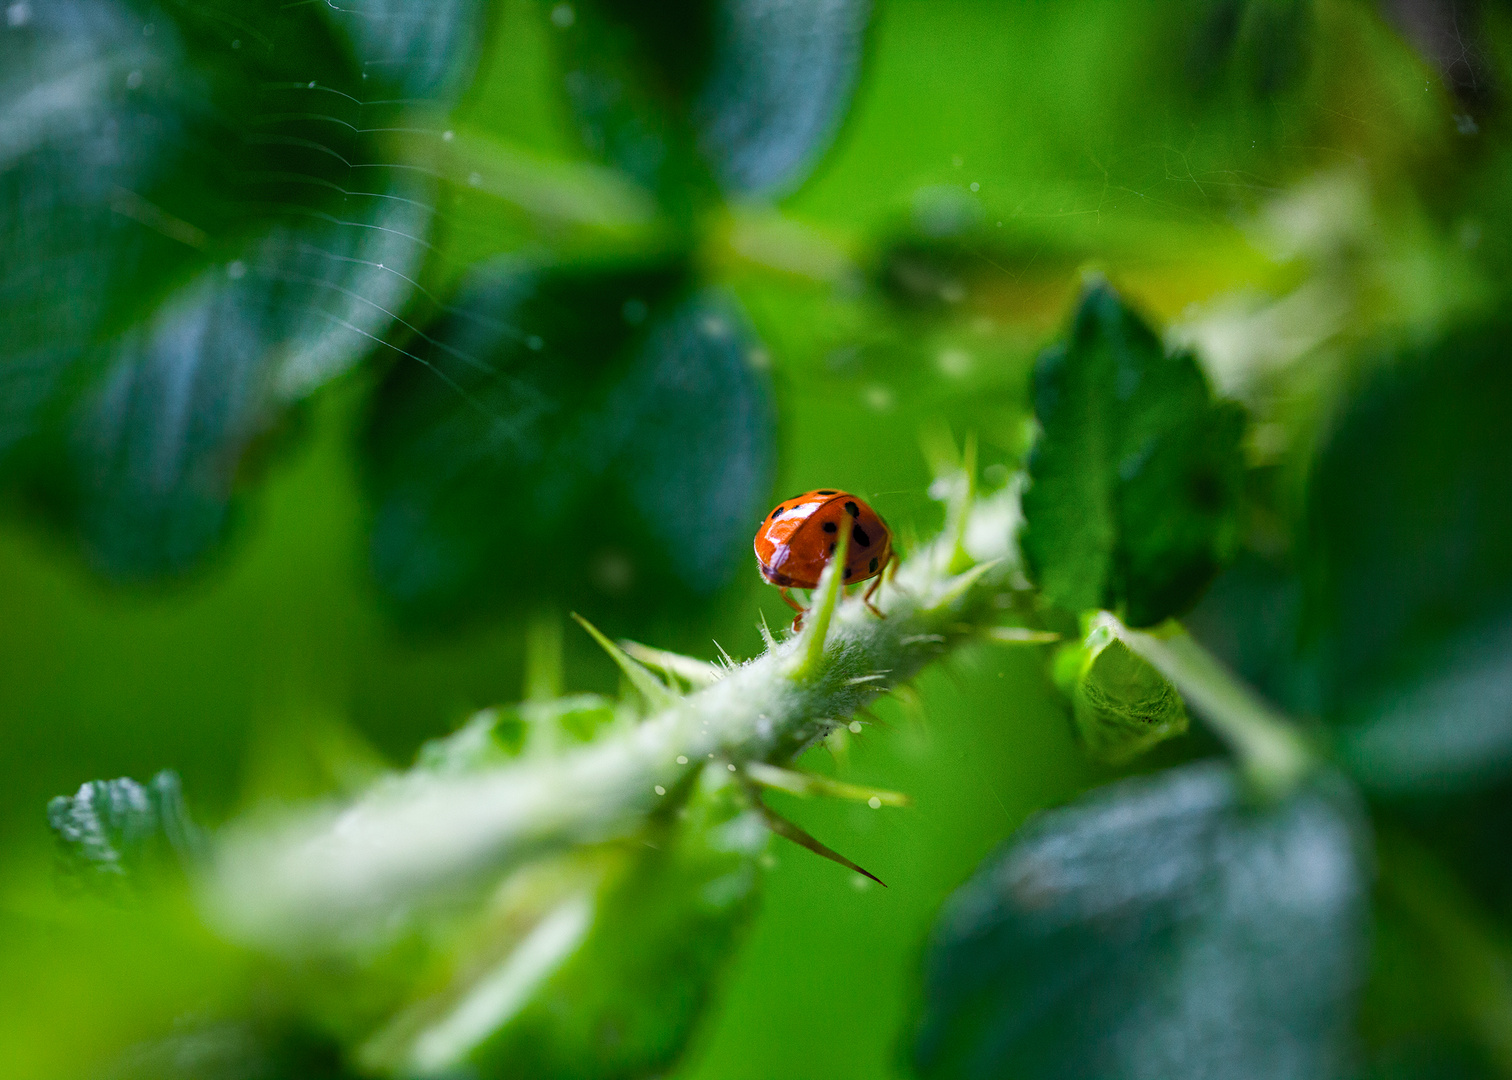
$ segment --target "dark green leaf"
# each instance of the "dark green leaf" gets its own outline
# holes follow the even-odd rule
[[[1197,88],[1211,93],[1225,82],[1236,83],[1245,94],[1259,100],[1270,99],[1294,85],[1306,69],[1314,17],[1313,0],[1219,0],[1197,5],[1197,29],[1193,37],[1188,67]]]
[[[1043,355],[1035,370],[1034,403],[1041,430],[1030,459],[1022,545],[1032,573],[1049,600],[1072,611],[1102,608],[1120,611],[1131,625],[1148,627],[1182,611],[1195,602],[1235,546],[1244,467],[1238,444],[1245,418],[1238,406],[1212,399],[1206,379],[1190,353],[1167,353],[1152,330],[1106,284],[1093,283],[1082,296],[1067,341]]]
[[[857,80],[869,0],[826,0],[797,4],[776,0],[678,0],[674,3],[642,4],[617,0],[590,0],[576,6],[573,19],[555,19],[566,57],[566,89],[589,149],[660,191],[709,171],[718,185],[728,193],[773,193],[801,183],[836,133]]]
[[[1357,811],[1349,793],[1331,780],[1304,787],[1276,806],[1249,806],[1238,778],[1226,765],[1202,764],[1104,788],[1079,803],[1036,818],[949,901],[934,932],[927,959],[927,998],[915,1061],[925,1077],[1011,1077],[1015,1080],[1164,1080],[1172,1077],[1326,1079],[1346,1075],[1354,1001],[1364,955],[1364,919],[1368,886]]]
[[[47,819],[58,841],[65,864],[74,873],[106,879],[131,877],[154,861],[170,855],[180,861],[191,861],[199,856],[204,841],[185,808],[179,777],[169,770],[158,773],[146,787],[129,778],[85,783],[74,796],[59,796],[48,803]]]
[[[476,273],[452,310],[428,330],[416,362],[397,365],[379,393],[369,434],[369,481],[376,505],[371,551],[383,589],[411,615],[442,619],[483,611],[541,595],[644,602],[666,592],[705,596],[730,579],[772,478],[773,422],[767,378],[751,363],[756,344],[734,302],[717,292],[686,293],[680,271],[661,268],[615,272],[532,271],[506,262]]]
[[[1460,332],[1385,363],[1341,418],[1319,461],[1309,497],[1305,607],[1308,655],[1318,679],[1316,709],[1341,721],[1344,757],[1365,783],[1390,790],[1429,790],[1491,781],[1512,767],[1512,544],[1512,427],[1512,374],[1505,361],[1508,328],[1494,324]]]
[[[52,510],[79,532],[96,564],[118,577],[138,577],[183,570],[221,536],[247,451],[279,422],[280,411],[373,350],[406,300],[428,250],[431,186],[385,155],[377,130],[398,124],[405,78],[368,77],[316,5],[171,4],[161,9],[108,0],[23,4],[0,36],[0,114],[7,117],[0,161],[0,463],[30,476]],[[429,48],[464,31],[452,22],[464,8],[453,4],[437,15],[396,7],[367,26],[392,28],[390,44]],[[430,70],[453,59],[415,52],[388,56]]]

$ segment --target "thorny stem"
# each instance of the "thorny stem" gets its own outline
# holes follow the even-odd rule
[[[252,822],[227,830],[205,888],[211,909],[233,936],[274,945],[335,943],[450,887],[486,879],[523,859],[548,851],[630,835],[706,766],[740,768],[754,761],[784,767],[863,706],[905,683],[931,662],[966,640],[982,637],[1024,586],[1011,557],[1012,493],[981,500],[972,513],[982,526],[967,535],[993,537],[992,547],[971,550],[979,565],[962,575],[949,572],[956,537],[948,533],[907,560],[879,597],[888,618],[878,619],[859,601],[816,590],[815,609],[806,632],[773,644],[759,657],[728,669],[718,681],[681,697],[661,686],[669,701],[634,726],[613,730],[583,747],[445,780],[420,773],[390,779],[349,805],[305,811],[279,823]]]
[[[1293,722],[1266,702],[1179,627],[1161,635],[1131,629],[1106,612],[1101,616],[1125,644],[1164,675],[1235,753],[1249,781],[1259,793],[1270,798],[1284,796],[1311,770],[1317,758]]]

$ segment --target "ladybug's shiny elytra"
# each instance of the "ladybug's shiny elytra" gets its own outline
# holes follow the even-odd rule
[[[754,547],[761,573],[768,582],[780,588],[784,600],[799,613],[793,627],[798,629],[805,611],[789,594],[789,588],[815,588],[836,547],[841,527],[851,529],[842,582],[851,584],[871,578],[876,579],[863,597],[868,608],[882,617],[871,598],[882,583],[882,574],[894,558],[891,531],[871,507],[855,495],[834,488],[811,491],[781,503],[770,512],[756,533]]]

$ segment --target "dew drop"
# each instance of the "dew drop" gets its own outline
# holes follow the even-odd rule
[[[858,721],[852,720],[848,726],[849,729],[852,733],[857,734],[861,733],[863,729],[862,724]]]
[[[664,787],[660,785],[655,785],[654,788],[655,793],[660,796],[664,796],[666,792]]]
[[[677,764],[681,765],[685,765],[689,763],[689,758],[685,755],[679,755],[676,759]]]
[[[882,805],[880,798],[876,796],[872,796],[868,801],[868,806],[873,809],[880,809]]]

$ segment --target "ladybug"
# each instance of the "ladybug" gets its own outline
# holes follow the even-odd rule
[[[882,575],[894,558],[891,531],[878,514],[859,497],[844,491],[822,488],[779,503],[763,521],[755,536],[754,547],[761,575],[771,584],[780,588],[784,600],[798,613],[792,628],[800,628],[805,611],[790,595],[789,588],[815,588],[836,547],[840,528],[847,527],[851,529],[843,580],[845,585],[876,578],[862,598],[869,609],[880,617],[886,617],[871,601],[882,582]]]

